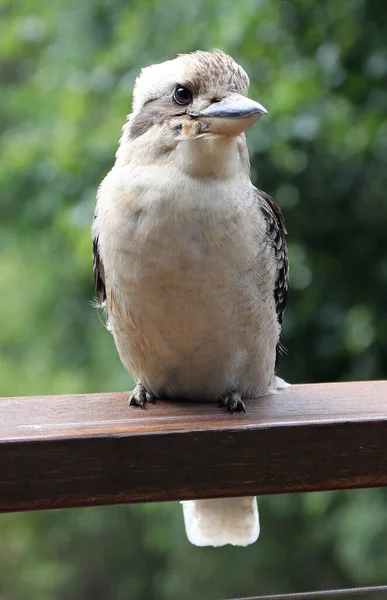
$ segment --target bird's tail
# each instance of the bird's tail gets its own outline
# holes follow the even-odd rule
[[[243,497],[239,498],[232,498],[186,501],[182,501],[187,536],[190,542],[197,546],[222,546],[228,544],[236,546],[246,546],[255,542],[259,535],[260,529],[257,502],[255,497]]]

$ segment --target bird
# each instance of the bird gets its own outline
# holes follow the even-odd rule
[[[250,82],[247,73],[233,58],[220,50],[206,51],[198,50],[142,69],[134,84],[132,109],[123,127],[114,166],[99,186],[92,228],[94,279],[97,305],[106,309],[108,327],[112,334],[121,362],[137,382],[129,397],[129,406],[142,408],[158,399],[214,401],[231,413],[246,411],[249,401],[290,385],[276,375],[276,367],[281,350],[280,337],[289,286],[285,220],[278,205],[269,195],[253,186],[250,179],[250,164],[245,131],[267,113],[265,106],[247,97]],[[249,545],[259,536],[259,519],[256,498],[248,497],[182,501],[187,538],[196,546]]]

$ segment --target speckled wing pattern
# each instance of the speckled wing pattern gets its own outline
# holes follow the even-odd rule
[[[256,191],[259,201],[261,211],[266,221],[267,227],[267,235],[273,247],[277,265],[277,274],[274,291],[274,296],[278,321],[282,328],[284,314],[288,298],[289,286],[288,254],[286,241],[285,237],[287,232],[284,218],[280,208],[276,202],[266,193],[257,189]],[[277,352],[277,361],[278,359],[278,354],[283,350],[282,346],[278,343]]]
[[[106,300],[105,277],[104,267],[102,261],[100,257],[98,245],[98,238],[93,238],[93,261],[94,283],[96,298],[98,306],[102,306]]]

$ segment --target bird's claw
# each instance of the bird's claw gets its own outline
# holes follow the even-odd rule
[[[130,393],[129,398],[129,406],[136,406],[142,409],[146,409],[146,403],[150,403],[154,404],[154,396],[149,392],[145,388],[141,382],[138,382],[134,390]]]
[[[231,392],[226,394],[220,398],[218,402],[220,406],[224,407],[228,409],[230,413],[239,412],[246,412],[245,404],[242,400],[240,393],[236,392]]]

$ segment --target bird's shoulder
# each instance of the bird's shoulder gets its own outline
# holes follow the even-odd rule
[[[93,236],[92,241],[93,263],[94,282],[94,286],[96,298],[96,304],[102,307],[106,299],[105,275],[104,266],[100,256],[99,247],[99,241],[98,236]]]
[[[97,196],[97,203],[94,212],[92,226],[91,228],[92,240],[93,274],[94,274],[94,287],[96,299],[96,306],[103,306],[106,299],[105,274],[104,266],[101,258],[99,244],[100,246],[100,238],[99,223],[97,218],[98,214],[98,198],[99,190]]]
[[[99,306],[103,305],[106,299],[106,282],[104,262],[105,250],[112,244],[112,240],[127,236],[129,230],[139,212],[139,195],[135,185],[130,184],[136,177],[136,171],[129,165],[119,166],[115,165],[104,178],[98,188],[92,226],[92,245],[94,280],[96,303]]]
[[[260,211],[266,223],[266,234],[270,244],[272,245],[276,262],[276,278],[274,290],[274,296],[278,321],[282,327],[283,318],[287,302],[289,290],[289,278],[288,255],[286,240],[287,231],[284,217],[279,206],[271,196],[261,190],[254,188],[254,196]]]

